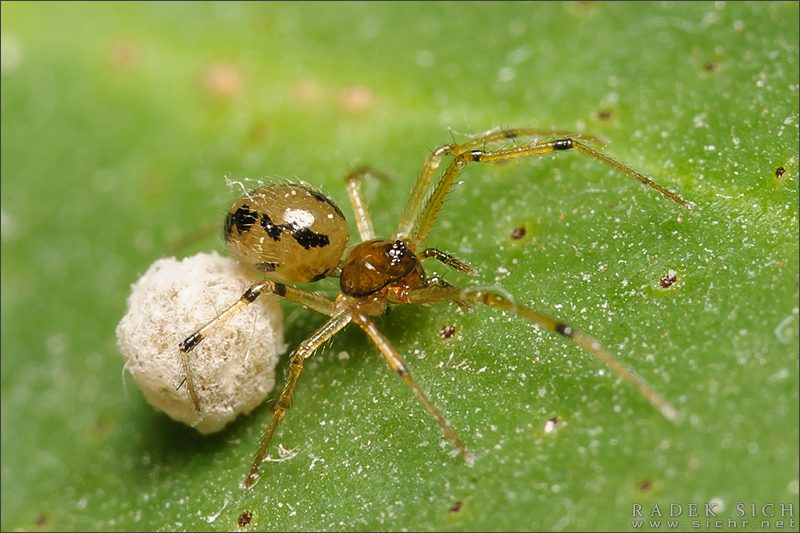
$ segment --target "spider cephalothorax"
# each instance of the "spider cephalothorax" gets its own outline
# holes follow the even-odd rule
[[[358,244],[347,256],[342,266],[340,277],[340,288],[344,295],[357,298],[373,295],[393,285],[399,285],[409,289],[417,289],[426,286],[426,276],[421,262],[410,247],[407,241],[373,239]]]

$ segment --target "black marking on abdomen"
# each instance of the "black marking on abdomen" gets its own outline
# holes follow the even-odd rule
[[[267,213],[263,213],[262,218],[261,225],[270,237],[275,241],[280,241],[283,232],[289,233],[296,242],[305,249],[328,246],[330,243],[330,239],[327,234],[317,233],[306,227],[301,227],[295,224],[274,224]]]
[[[268,214],[265,211],[262,215],[261,225],[265,230],[268,235],[275,241],[280,240],[281,234],[284,229],[287,227],[283,225],[275,225],[272,221]]]
[[[278,266],[278,264],[274,262],[261,262],[254,265],[257,270],[264,272],[271,272],[275,271]]]
[[[334,209],[337,214],[343,219],[345,218],[344,215],[337,205],[329,198],[324,194],[318,191],[311,188],[306,188],[306,191],[314,198],[319,201],[327,204]]]
[[[229,212],[226,217],[225,220],[223,234],[224,241],[228,241],[234,224],[233,219],[233,214]]]
[[[321,273],[316,275],[309,280],[311,282],[319,281],[327,276],[327,272],[323,272]]]
[[[251,228],[256,222],[258,218],[258,213],[255,211],[250,209],[248,204],[244,204],[232,213],[228,213],[225,223],[225,237],[227,241],[235,225],[235,227],[240,235],[250,230]]]
[[[292,227],[291,232],[292,237],[296,240],[297,243],[307,250],[313,247],[324,247],[330,245],[330,240],[328,236],[324,234],[314,232],[305,227],[303,228]]]

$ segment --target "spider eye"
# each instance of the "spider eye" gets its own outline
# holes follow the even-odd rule
[[[398,265],[403,259],[406,253],[407,249],[406,245],[403,241],[395,241],[387,251],[387,256],[388,254],[390,264],[394,266]]]

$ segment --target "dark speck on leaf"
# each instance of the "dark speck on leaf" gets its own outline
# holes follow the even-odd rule
[[[511,233],[511,238],[515,240],[518,240],[522,238],[526,235],[527,231],[525,227],[524,226],[520,226],[518,227],[513,229]]]
[[[454,335],[456,331],[456,327],[453,325],[446,325],[440,330],[439,335],[442,339],[448,339],[454,336]]]
[[[665,289],[669,288],[675,284],[677,280],[677,273],[673,270],[669,270],[667,274],[660,279],[659,283],[661,287]]]
[[[607,121],[611,119],[613,114],[611,110],[609,109],[603,109],[597,112],[597,118],[602,121]]]

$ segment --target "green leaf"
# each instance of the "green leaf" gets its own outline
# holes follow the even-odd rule
[[[736,505],[798,504],[798,4],[776,3],[643,3],[47,4],[2,3],[2,530],[232,530],[244,511],[253,514],[249,528],[275,530],[572,530],[632,528],[636,504],[647,518],[657,504],[666,518],[670,504],[683,505],[682,523],[691,528],[688,505],[713,502],[720,520],[738,520],[731,529],[746,529]],[[132,282],[158,257],[222,248],[217,236],[231,193],[223,178],[299,177],[328,191],[350,217],[343,176],[358,163],[385,169],[394,179],[366,186],[377,231],[390,235],[423,160],[437,145],[500,125],[584,131],[610,140],[604,150],[697,204],[691,214],[598,163],[569,152],[499,165],[469,164],[427,243],[460,256],[480,272],[474,279],[433,267],[458,285],[501,285],[520,302],[560,318],[596,338],[680,409],[684,423],[670,425],[637,392],[572,344],[489,308],[463,313],[453,306],[395,308],[379,324],[407,361],[478,460],[468,468],[360,332],[349,328],[307,363],[292,407],[273,444],[296,450],[294,459],[267,464],[262,481],[250,492],[239,488],[270,412],[268,404],[214,436],[204,437],[152,410],[124,373],[113,335]],[[286,337],[294,346],[321,323],[321,317],[286,304]],[[659,280],[674,270],[676,284],[662,289]],[[457,329],[449,340],[439,335],[448,324]]]

